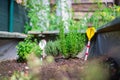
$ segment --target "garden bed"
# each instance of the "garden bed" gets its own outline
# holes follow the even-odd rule
[[[15,60],[9,60],[0,62],[0,80],[5,80],[3,79],[7,78],[7,80],[11,79],[10,78],[14,73],[15,72],[24,72],[25,74],[24,76],[27,76],[30,77],[29,74],[34,73],[33,77],[37,77],[38,79],[39,80],[59,80],[57,79],[62,80],[90,80],[88,79],[93,80],[93,79],[98,80],[120,80],[118,79],[119,75],[116,75],[111,72],[112,74],[110,78],[111,79],[105,78],[104,77],[108,76],[108,72],[106,67],[105,67],[102,69],[98,63],[96,63],[97,61],[104,62],[102,61],[106,58],[101,58],[93,60],[87,61],[85,64],[84,61],[82,59],[76,58],[65,59],[65,58],[58,57],[58,58],[53,59],[53,61],[49,63],[49,62],[47,62],[47,59],[45,60],[41,66],[33,67],[33,69],[28,68],[29,60],[28,63],[24,62],[25,63],[19,63]],[[32,65],[36,64],[34,60],[36,59],[32,60]],[[25,79],[28,80],[33,80],[34,78],[30,79]],[[18,76],[18,78],[20,77],[24,77],[23,76]],[[36,75],[37,70],[38,72]],[[87,73],[84,72],[88,71],[87,72]],[[50,59],[48,60],[49,61],[50,61]],[[84,76],[87,75],[86,77]],[[95,75],[97,76],[94,76]]]
[[[12,76],[14,72],[27,72],[28,71],[28,67],[26,62],[22,63],[19,63],[15,60],[6,60],[8,61],[4,61],[0,62],[0,80],[3,80],[4,78],[8,78]]]
[[[70,80],[79,80],[81,74],[79,73],[81,73],[82,65],[83,65],[82,60],[77,58],[73,59],[68,59],[58,58],[54,60],[56,61],[50,64],[46,64],[41,67],[39,75],[40,74],[41,76],[39,77],[43,78],[40,80],[48,80],[52,79],[59,80],[57,79],[63,80],[63,78],[66,78]],[[0,79],[9,78],[15,73],[13,72],[28,72],[29,70],[29,68],[26,62],[22,63],[19,63],[15,60],[6,60],[8,61],[4,61],[0,62]]]

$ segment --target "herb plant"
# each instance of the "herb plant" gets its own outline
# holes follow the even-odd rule
[[[60,40],[60,48],[61,46],[60,50],[63,55],[63,56],[68,57],[67,48],[67,46],[65,45],[67,45],[65,37],[65,34],[63,22],[59,24],[61,25],[59,26],[60,30],[59,38]]]
[[[47,55],[58,56],[60,52],[60,41],[58,40],[54,41],[48,41],[45,47],[45,52]]]
[[[29,37],[25,38],[25,40],[21,42],[19,42],[18,46],[17,44],[17,48],[18,56],[19,56],[18,61],[26,61],[29,56],[29,54],[34,53],[38,56],[42,55],[41,54],[41,50],[39,46],[38,45],[36,40],[32,41],[32,36],[27,36]]]
[[[77,28],[79,27],[75,25],[77,24],[73,21],[70,21],[69,31],[67,32],[65,32],[63,26],[60,26],[60,38],[59,36],[60,40],[61,53],[62,53],[64,57],[68,58],[72,57],[76,57],[76,55],[77,55],[79,51],[81,51],[85,44],[85,38],[86,40],[85,34],[83,34],[78,31],[81,31]]]

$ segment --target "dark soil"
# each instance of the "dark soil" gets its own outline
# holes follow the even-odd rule
[[[8,61],[4,61],[0,62],[0,80],[3,80],[1,79],[6,78],[12,76],[13,73],[16,72],[27,72],[28,71],[28,67],[26,62],[22,63],[19,63],[15,60],[6,60]]]
[[[60,58],[62,59],[55,59],[56,62],[52,64],[44,65],[41,70],[41,80],[82,80],[81,77],[82,79],[82,74],[81,74],[83,69],[82,65],[83,67],[83,61],[82,60],[77,58],[73,59],[64,59]]]
[[[57,58],[59,59],[55,59],[55,62],[48,64],[46,64],[41,67],[39,75],[41,75],[40,77],[41,79],[39,80],[48,80],[52,79],[57,80],[63,80],[63,78],[70,80],[81,80],[79,79],[81,75],[80,75],[82,67],[81,68],[82,64],[82,60],[80,59],[74,58],[76,59],[69,59]],[[28,68],[28,66],[26,62],[24,63],[18,63],[17,60],[7,60],[9,61],[4,61],[0,62],[0,80],[7,77],[11,77],[13,73],[17,71],[20,72],[25,72],[29,71]]]
[[[83,79],[84,75],[83,74],[85,67],[82,59],[80,59],[76,58],[72,59],[57,58],[53,61],[55,62],[50,63],[46,63],[45,61],[44,65],[40,66],[39,69],[35,68],[38,72],[39,70],[39,73],[37,73],[37,78],[38,76],[39,80],[85,80]],[[20,63],[17,62],[17,60],[7,60],[9,61],[4,61],[0,62],[0,80],[3,80],[3,78],[10,78],[14,72],[18,71],[19,72],[23,72],[27,73],[25,72],[31,73],[29,72],[33,70],[29,70],[29,68],[26,62]],[[120,80],[118,79],[109,79],[112,80]],[[87,61],[86,63],[88,63]],[[34,62],[33,63],[34,65]]]

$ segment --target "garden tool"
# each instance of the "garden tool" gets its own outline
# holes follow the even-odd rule
[[[84,59],[86,61],[88,57],[89,53],[90,45],[90,41],[94,35],[96,30],[95,29],[94,27],[89,27],[86,31],[86,33],[88,38],[88,42],[86,48],[87,46]]]

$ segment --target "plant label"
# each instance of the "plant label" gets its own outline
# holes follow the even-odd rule
[[[39,44],[40,48],[43,50],[46,44],[46,39],[45,41],[44,39],[40,41]]]

